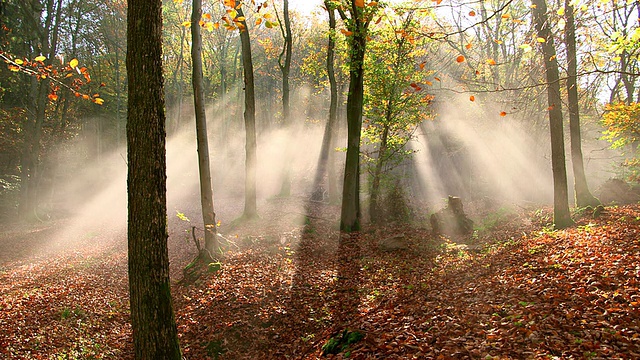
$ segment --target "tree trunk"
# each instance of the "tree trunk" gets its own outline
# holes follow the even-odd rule
[[[347,101],[347,119],[348,137],[343,189],[340,230],[346,232],[359,231],[361,227],[361,215],[359,194],[360,190],[360,144],[362,120],[364,88],[363,84],[364,72],[364,59],[366,47],[367,27],[362,16],[362,9],[356,6],[353,0],[351,10],[351,17],[349,29],[353,34],[350,40],[350,76],[349,93]]]
[[[162,1],[128,0],[127,39],[128,110],[127,123],[128,165],[128,260],[132,331],[136,359],[181,359],[170,289],[169,266],[167,239],[165,123],[162,60]]]
[[[288,129],[289,135],[291,130],[290,107],[290,91],[289,78],[292,54],[292,35],[290,23],[289,10],[288,8],[289,4],[289,0],[284,0],[283,9],[284,29],[280,26],[283,34],[284,42],[284,46],[278,62],[282,75],[282,92],[283,114],[283,126]],[[285,159],[283,173],[283,178],[280,192],[280,196],[289,197],[291,193],[291,169],[290,162],[291,154],[290,143],[288,140],[285,145]],[[282,63],[282,58],[284,54],[284,63]]]
[[[324,200],[324,192],[321,186],[325,173],[327,173],[328,191],[330,201],[337,198],[337,186],[333,168],[334,167],[332,154],[336,137],[337,103],[338,95],[334,67],[335,43],[335,32],[336,24],[335,11],[330,5],[329,1],[325,0],[325,5],[327,9],[329,17],[329,38],[328,42],[326,66],[330,85],[330,105],[329,118],[325,128],[319,160],[314,181],[312,200]]]
[[[554,227],[559,228],[565,228],[574,224],[570,216],[568,201],[568,193],[563,129],[562,102],[559,79],[559,71],[553,37],[550,32],[547,14],[546,0],[533,0],[533,15],[536,29],[539,37],[546,40],[542,44],[543,54],[546,73],[548,104],[550,127],[552,168],[554,187]]]
[[[43,125],[46,119],[46,108],[48,104],[48,96],[50,89],[49,78],[38,80],[32,78],[31,95],[33,107],[34,120],[25,126],[26,131],[25,136],[24,151],[21,158],[21,181],[19,211],[20,216],[24,219],[37,218],[38,194],[38,184],[40,180],[40,157]],[[62,10],[62,0],[58,0],[54,12],[54,0],[49,0],[46,4],[46,13],[44,22],[40,22],[44,8],[33,8],[31,13],[33,23],[38,25],[35,31],[39,43],[34,50],[44,54],[47,58],[46,62],[50,64],[56,53],[58,38],[58,34]]]
[[[570,0],[565,0],[565,5],[566,25],[565,29],[568,64],[568,74],[567,81],[568,101],[570,124],[571,154],[574,177],[574,187],[576,203],[576,207],[597,206],[601,202],[593,196],[589,190],[584,167],[581,143],[581,131],[579,111],[579,101],[577,85],[577,60],[576,51],[575,22],[573,8]]]
[[[201,26],[199,23],[202,16],[202,0],[193,0],[191,23],[192,40],[191,51],[193,71],[192,81],[193,85],[197,141],[201,203],[205,237],[205,249],[208,253],[207,256],[212,258],[218,246],[216,235],[216,225],[213,198],[212,183],[210,169],[209,150],[205,107],[201,48],[202,48]]]
[[[245,94],[245,109],[244,116],[246,137],[245,152],[246,150],[245,169],[245,203],[243,217],[248,218],[253,218],[257,217],[256,180],[256,151],[257,153],[255,122],[255,95],[254,76],[251,49],[250,38],[246,21],[239,22],[245,27],[240,32],[240,36],[242,51],[242,60],[244,76]],[[243,11],[241,7],[237,9],[238,17],[244,17]]]
[[[379,204],[380,186],[382,171],[384,164],[384,156],[387,150],[387,146],[389,131],[389,121],[391,111],[390,107],[392,106],[390,99],[387,105],[387,121],[384,125],[383,133],[381,137],[380,145],[373,176],[370,198],[370,213],[371,221],[375,223],[381,220],[381,213]]]

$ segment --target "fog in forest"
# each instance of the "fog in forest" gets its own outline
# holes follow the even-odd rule
[[[506,207],[528,208],[552,204],[553,197],[548,131],[531,132],[531,125],[517,113],[500,116],[501,106],[491,104],[491,97],[485,97],[482,104],[469,101],[468,96],[461,95],[432,103],[434,117],[423,122],[416,130],[414,139],[406,146],[416,152],[393,172],[414,211],[424,217],[444,206],[447,195],[459,196],[469,205],[472,217],[474,209]],[[102,155],[93,164],[83,164],[82,157],[97,146],[86,136],[55,156],[62,165],[57,172],[60,181],[49,191],[51,207],[75,217],[73,221],[58,233],[59,240],[51,246],[63,246],[68,241],[89,241],[97,231],[126,232],[126,148]],[[323,110],[322,98],[301,90],[293,104],[303,104],[293,110],[292,127],[286,129],[276,122],[280,104],[276,103],[271,111],[261,110],[257,115],[258,162],[257,173],[258,213],[265,201],[274,200],[279,193],[285,164],[291,166],[292,182],[292,200],[298,200],[298,213],[305,213],[304,204],[309,198],[316,169],[326,121]],[[244,177],[245,139],[242,112],[225,101],[207,110],[214,203],[217,218],[224,226],[241,215],[244,202]],[[181,105],[182,115],[174,108],[167,109],[167,208],[170,227],[188,229],[190,225],[177,221],[177,212],[184,213],[195,226],[201,224],[195,125],[188,97]],[[585,150],[588,175],[593,188],[608,178],[608,160],[589,161],[589,148],[603,147],[592,134],[585,136]],[[336,148],[336,172],[340,183],[343,175],[344,151]],[[337,147],[345,148],[346,124],[341,119]],[[362,171],[363,204],[367,201],[367,173]],[[567,144],[567,172],[571,183],[571,166]]]

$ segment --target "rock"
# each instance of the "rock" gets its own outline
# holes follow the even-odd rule
[[[432,226],[432,230],[435,235],[447,235],[451,236],[468,235],[473,232],[473,221],[466,216],[463,209],[463,205],[461,200],[459,197],[449,196],[447,207],[430,216],[430,222]]]
[[[604,204],[630,204],[640,201],[640,190],[631,186],[631,185],[620,179],[609,179],[599,187],[596,193],[600,201]]]
[[[378,246],[380,250],[387,251],[405,250],[408,249],[408,240],[404,234],[399,234],[379,241]]]

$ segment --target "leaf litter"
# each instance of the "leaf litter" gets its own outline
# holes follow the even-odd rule
[[[194,254],[193,245],[174,235],[170,239],[174,304],[182,351],[185,359],[443,359],[464,358],[501,359],[568,358],[639,358],[640,352],[640,206],[609,207],[599,218],[577,214],[577,227],[553,232],[547,224],[550,210],[499,224],[472,240],[474,246],[462,246],[454,239],[434,238],[428,229],[391,224],[348,235],[336,231],[336,209],[314,209],[316,216],[306,217],[278,214],[228,231],[236,246],[226,253],[220,265],[190,284],[180,283],[181,271]],[[56,253],[44,258],[25,260],[22,255],[14,261],[5,257],[0,265],[0,358],[32,359],[79,358],[133,359],[128,303],[126,240],[106,232],[96,238],[103,245],[81,244],[72,251]],[[378,249],[379,240],[400,234],[409,242],[406,250],[390,252]],[[19,235],[7,232],[0,241],[1,249],[22,246],[10,241]],[[21,234],[28,247],[40,240]]]

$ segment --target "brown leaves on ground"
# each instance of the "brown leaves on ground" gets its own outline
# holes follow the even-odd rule
[[[282,222],[276,228],[271,218],[237,230],[237,249],[227,254],[219,269],[205,274],[197,283],[186,286],[176,284],[173,289],[181,345],[186,359],[312,359],[322,357],[322,345],[345,330],[361,332],[365,338],[326,358],[376,359],[525,358],[640,358],[640,206],[608,208],[597,220],[585,215],[572,230],[554,231],[529,222],[524,226],[499,226],[485,236],[493,240],[481,249],[476,246],[464,247],[443,239],[433,239],[428,230],[391,226],[348,236],[331,229],[334,219],[326,215],[306,219],[304,225]],[[31,264],[0,264],[0,357],[49,359],[67,355],[71,358],[131,358],[126,276],[126,255],[120,245],[99,252],[86,249]],[[408,251],[384,252],[376,248],[379,240],[402,233],[409,241]],[[194,245],[182,240],[172,242],[173,264],[181,266],[190,261],[184,248]]]

